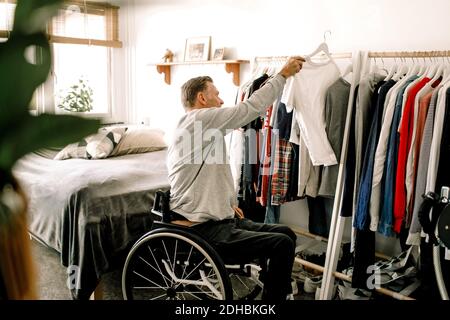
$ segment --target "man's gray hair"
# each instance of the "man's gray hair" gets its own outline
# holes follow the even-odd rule
[[[208,82],[213,82],[212,78],[208,76],[199,76],[201,77],[192,78],[182,85],[181,90],[181,97],[182,103],[185,109],[193,107],[198,93],[205,90]]]

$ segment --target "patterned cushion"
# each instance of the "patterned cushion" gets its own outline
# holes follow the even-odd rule
[[[98,159],[107,158],[111,153],[115,147],[120,141],[124,134],[127,129],[126,127],[120,127],[112,129],[104,129],[98,134],[92,137],[89,141],[86,147],[86,152],[90,155],[91,159]]]
[[[54,160],[62,160],[72,158],[95,159],[100,159],[107,158],[111,153],[119,142],[124,134],[127,128],[121,127],[122,128],[106,129],[101,129],[99,133],[87,137],[79,142],[68,145],[55,156]]]
[[[88,155],[86,151],[87,142],[85,138],[79,142],[67,145],[67,146],[56,155],[54,159],[57,160],[63,160],[71,158],[83,158],[88,159]]]

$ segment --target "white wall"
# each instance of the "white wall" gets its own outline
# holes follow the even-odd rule
[[[223,92],[222,96],[226,104],[233,104],[235,97],[235,88],[231,82],[231,75],[224,72],[224,67],[219,65],[205,67],[199,66],[182,66],[172,67],[172,85],[168,86],[163,81],[163,76],[156,72],[156,67],[147,64],[160,61],[167,47],[174,51],[176,60],[183,60],[185,41],[188,37],[208,35],[212,37],[212,49],[223,46],[227,48],[227,58],[250,59],[256,56],[304,54],[313,51],[323,39],[325,30],[331,30],[331,36],[327,36],[327,41],[331,50],[335,52],[347,52],[355,50],[427,50],[450,49],[450,23],[448,17],[450,10],[450,0],[432,0],[425,5],[423,1],[355,0],[212,0],[208,1],[194,0],[136,0],[123,2],[123,6],[132,6],[134,10],[134,43],[136,50],[136,115],[135,122],[150,118],[151,123],[161,125],[180,112],[179,88],[184,81],[195,75],[208,74],[214,77],[216,83]],[[248,78],[250,69],[248,65],[242,72],[242,78]],[[166,113],[172,117],[165,117]]]
[[[193,76],[207,74],[212,76],[226,104],[234,104],[236,88],[232,83],[230,74],[225,73],[223,65],[197,66],[172,66],[172,86],[166,85],[155,67],[147,64],[160,61],[167,47],[176,53],[175,60],[182,60],[186,37],[212,36],[212,49],[223,46],[228,49],[227,59],[251,59],[256,56],[304,54],[313,51],[323,39],[325,30],[331,30],[331,35],[326,38],[332,52],[348,52],[356,50],[388,51],[395,50],[441,50],[450,49],[450,0],[432,0],[427,2],[416,0],[339,0],[208,0],[131,0],[122,2],[121,6],[131,12],[133,19],[128,21],[127,28],[135,31],[125,44],[133,49],[133,68],[132,104],[128,104],[130,119],[137,122],[150,121],[150,125],[167,129],[173,127],[177,118],[183,111],[179,101],[179,89],[182,83]],[[282,219],[295,220],[300,225],[305,225],[305,203],[289,204],[282,212]],[[247,65],[241,73],[241,78],[247,79],[251,68]]]

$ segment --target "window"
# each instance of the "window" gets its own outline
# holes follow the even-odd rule
[[[62,108],[58,108],[68,89],[77,84],[82,80],[92,89],[92,109],[87,113],[94,114],[111,114],[111,81],[110,77],[111,61],[111,47],[120,47],[122,43],[118,42],[118,34],[117,7],[113,7],[106,4],[87,2],[66,1],[58,16],[54,18],[49,26],[50,39],[54,44],[54,87],[56,112],[64,112]]]
[[[92,98],[92,110],[88,113],[97,114],[105,114],[110,113],[110,84],[109,69],[110,65],[109,52],[110,48],[99,46],[95,46],[54,43],[54,79],[55,105],[58,106],[70,87],[77,84],[81,78],[86,81],[87,85],[91,88],[93,93]],[[56,113],[63,112],[63,109],[56,107]]]
[[[0,3],[0,38],[1,38],[7,39],[9,35],[9,31],[13,30],[12,29],[14,16],[15,4],[13,3],[3,2],[5,3]],[[3,39],[2,40],[3,43]]]
[[[65,1],[58,13],[48,24],[48,32],[53,51],[53,72],[44,86],[46,93],[42,96],[53,97],[41,103],[47,105],[51,101],[54,105],[55,113],[64,112],[62,108],[57,107],[60,103],[71,86],[76,85],[81,78],[92,90],[92,110],[86,113],[98,115],[106,115],[111,113],[111,81],[110,77],[111,63],[111,49],[123,46],[118,37],[118,7],[105,3],[88,1]],[[4,0],[0,5],[0,38],[7,38],[12,29],[15,4],[15,0]],[[40,108],[33,101],[31,109],[49,111],[48,106]]]

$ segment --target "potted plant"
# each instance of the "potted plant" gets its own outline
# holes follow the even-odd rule
[[[38,149],[65,145],[97,131],[101,123],[97,120],[84,119],[71,115],[58,115],[44,114],[37,116],[32,116],[29,111],[29,105],[36,88],[46,80],[51,66],[51,53],[48,38],[45,32],[46,22],[57,13],[63,0],[18,0],[15,12],[13,29],[8,40],[0,45],[0,235],[0,299],[35,299],[32,265],[26,219],[26,196],[12,175],[12,169],[16,161],[26,154]],[[30,64],[24,57],[25,50],[33,46],[38,47],[43,57],[37,64]]]
[[[92,97],[93,95],[93,91],[86,80],[80,78],[77,83],[71,86],[67,91],[65,96],[60,98],[60,101],[57,106],[62,109],[66,111],[73,112],[88,112],[92,110],[92,105],[93,101]]]

